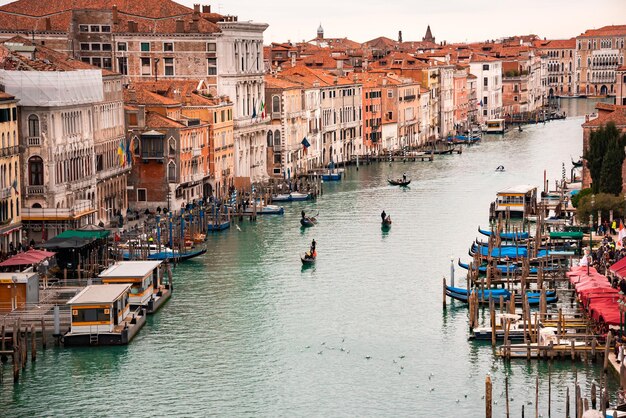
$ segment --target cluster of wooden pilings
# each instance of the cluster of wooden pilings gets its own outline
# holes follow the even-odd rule
[[[16,384],[19,380],[20,371],[26,368],[30,346],[30,358],[32,363],[36,362],[37,352],[37,334],[40,334],[40,342],[43,349],[47,347],[45,323],[43,317],[41,320],[41,327],[37,331],[34,324],[27,325],[23,326],[19,317],[14,323],[10,331],[6,324],[6,320],[2,325],[0,332],[0,359],[1,367],[8,363],[9,358],[11,358],[13,375],[13,380]],[[2,378],[3,374],[0,370],[0,381]]]
[[[566,387],[564,410],[565,409],[565,418],[582,418],[585,413],[590,410],[595,410],[602,414],[602,417],[606,416],[609,403],[609,396],[607,386],[607,373],[603,373],[598,386],[594,381],[591,385],[589,397],[585,397],[577,376],[577,372],[575,372],[574,397],[572,399],[570,393],[570,386]],[[535,392],[534,407],[532,411],[526,411],[526,405],[521,404],[521,417],[525,417],[526,412],[532,417],[539,418],[545,412],[548,417],[552,417],[552,380],[551,369],[549,369],[548,376],[548,400],[545,408],[540,409],[539,392],[539,376],[536,377],[535,384]],[[485,381],[485,418],[493,418],[493,383],[490,375],[487,375]],[[511,417],[511,409],[509,393],[509,376],[505,377],[505,387],[504,391],[506,396],[505,411],[506,418]]]

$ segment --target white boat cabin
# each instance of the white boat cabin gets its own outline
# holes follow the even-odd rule
[[[534,213],[537,202],[537,187],[530,185],[518,185],[498,192],[495,204],[495,214],[510,212],[511,217],[522,217]]]
[[[486,128],[485,132],[488,133],[493,133],[500,134],[504,133],[506,128],[505,119],[493,119],[491,120],[487,120],[486,123]]]
[[[123,321],[130,313],[129,298],[130,284],[109,284],[105,285],[91,285],[86,287],[75,296],[67,302],[71,310],[71,334],[87,334],[112,333],[115,327]]]
[[[124,261],[118,262],[104,271],[99,276],[104,284],[117,284],[122,283],[131,285],[129,297],[130,304],[134,306],[147,306],[154,293],[154,289],[159,287],[162,278],[161,261],[155,260],[149,261]]]

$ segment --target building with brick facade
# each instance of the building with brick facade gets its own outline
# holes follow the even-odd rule
[[[21,240],[21,218],[20,195],[22,175],[19,154],[17,99],[13,96],[0,91],[0,134],[2,139],[0,151],[0,257],[10,251],[11,245],[15,247]]]
[[[576,68],[577,94],[584,95],[599,96],[616,95],[616,70],[625,64],[626,50],[626,25],[616,25],[614,26],[607,26],[597,29],[590,29],[576,37]]]
[[[186,204],[212,195],[215,182],[211,178],[212,163],[214,156],[211,145],[211,123],[198,117],[212,117],[216,103],[211,99],[184,89],[185,83],[176,84],[168,83],[167,87],[152,83],[137,82],[125,91],[126,115],[131,152],[135,161],[129,181],[129,205],[136,209],[163,207],[170,209],[178,209]]]

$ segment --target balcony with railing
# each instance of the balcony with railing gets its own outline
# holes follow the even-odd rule
[[[22,220],[73,220],[94,212],[95,210],[93,203],[85,200],[75,202],[72,208],[22,208]]]
[[[9,147],[5,147],[0,149],[0,156],[5,157],[9,156],[18,155],[19,153],[19,146],[11,146]]]
[[[32,137],[28,137],[27,140],[28,146],[41,146],[41,138],[38,136],[34,136]]]
[[[193,148],[192,151],[192,157],[199,157],[201,154],[201,148]]]
[[[0,199],[6,199],[11,197],[11,187],[6,187],[8,188],[4,188],[0,189]]]
[[[45,194],[46,188],[44,185],[32,185],[26,187],[26,191],[27,197],[36,196],[42,196]]]

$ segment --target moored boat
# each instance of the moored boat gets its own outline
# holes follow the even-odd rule
[[[222,221],[218,223],[211,223],[207,224],[207,231],[211,232],[224,230],[229,228],[230,226],[230,222],[226,220],[227,221]]]
[[[311,194],[296,192],[291,192],[290,195],[291,201],[304,201],[308,200],[312,198]]]
[[[261,215],[284,215],[284,209],[282,206],[272,205],[266,205],[264,206],[260,206],[256,208],[256,214]],[[248,206],[244,212],[246,214],[250,214],[254,213],[254,207]]]
[[[499,235],[501,239],[512,241],[518,241],[524,239],[529,239],[529,232],[501,232]],[[492,231],[482,229],[478,226],[478,232],[483,235],[488,236],[492,236]]]
[[[124,345],[129,343],[146,322],[145,308],[141,307],[131,310],[129,300],[130,284],[107,284],[105,285],[91,285],[84,288],[75,296],[66,303],[70,306],[71,320],[70,330],[62,336],[62,342],[66,346],[115,345]]]

